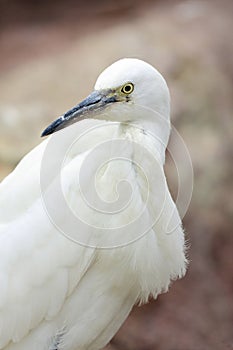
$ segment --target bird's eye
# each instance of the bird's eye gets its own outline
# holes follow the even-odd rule
[[[132,93],[134,89],[134,85],[131,83],[126,83],[126,84],[122,86],[121,91],[123,93],[128,95],[128,94]]]

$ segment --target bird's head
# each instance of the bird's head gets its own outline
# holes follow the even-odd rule
[[[66,127],[78,121],[89,118],[93,119],[115,121],[113,122],[142,123],[146,119],[153,123],[161,123],[155,118],[158,116],[166,122],[169,130],[170,120],[170,100],[168,87],[163,77],[157,70],[147,63],[138,59],[125,58],[114,63],[103,71],[99,76],[95,85],[94,91],[85,99],[56,120],[43,131],[42,136],[46,136]]]

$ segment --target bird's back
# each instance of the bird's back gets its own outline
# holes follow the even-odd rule
[[[99,123],[94,122],[92,130],[82,136],[71,148],[64,161],[61,173],[56,173],[51,182],[46,182],[47,177],[51,178],[61,151],[58,136],[56,152],[50,163],[46,164],[46,152],[49,152],[50,140],[44,142],[25,157],[11,175],[0,184],[0,204],[1,208],[0,221],[0,277],[1,281],[0,300],[0,349],[13,350],[41,349],[56,350],[97,350],[104,346],[111,338],[127,316],[136,301],[146,301],[151,293],[154,297],[168,288],[170,280],[182,275],[185,269],[184,238],[178,215],[168,190],[163,172],[157,175],[157,170],[149,166],[148,170],[153,173],[154,182],[150,192],[151,197],[146,202],[145,187],[146,181],[141,173],[132,163],[132,142],[124,150],[124,155],[128,154],[128,161],[117,159],[110,166],[107,162],[99,171],[99,175],[95,177],[98,159],[93,157],[95,146],[106,140],[109,147],[102,147],[103,158],[115,152],[114,146],[109,143],[118,134],[118,125],[109,125],[103,129]],[[132,199],[127,205],[124,211],[103,212],[117,197],[113,190],[117,188],[119,178],[134,183]],[[102,202],[107,200],[108,206],[99,210],[85,202],[82,196],[83,193],[95,204],[99,204],[95,196],[88,196],[94,178],[96,182],[96,190],[102,192]],[[172,235],[166,235],[164,229],[168,214],[175,210],[177,225]],[[67,205],[64,209],[56,199],[56,184],[60,184]],[[74,226],[60,226],[67,222],[68,211],[75,219]],[[145,217],[136,230],[135,221],[143,208]],[[83,163],[88,164],[88,156],[92,161],[82,178]],[[46,199],[50,199],[54,194],[53,206],[46,208]],[[163,202],[161,216],[157,212],[162,198]],[[151,224],[142,231],[146,217]],[[161,178],[163,182],[164,195],[159,189]],[[64,227],[69,231],[63,232]]]

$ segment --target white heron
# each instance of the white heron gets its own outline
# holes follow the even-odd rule
[[[43,132],[42,137],[59,131],[45,140],[25,157],[16,168],[0,185],[0,350],[101,350],[111,339],[125,320],[135,304],[148,301],[149,296],[154,297],[167,290],[171,281],[184,275],[186,266],[184,235],[178,212],[168,190],[163,169],[164,158],[170,131],[170,100],[167,85],[160,73],[149,64],[137,59],[128,58],[117,61],[101,73],[96,82],[94,91],[83,101],[55,121]],[[65,160],[59,177],[66,204],[78,219],[70,226],[66,208],[58,201],[55,176],[52,171],[56,166],[64,142],[69,141],[69,131],[77,125],[87,131],[72,148]],[[125,193],[129,194],[127,188],[117,196],[116,187],[123,178],[131,184],[131,199],[122,210],[110,210],[114,202]],[[92,184],[94,178],[96,192],[101,195],[104,206],[99,211],[86,203],[83,197],[87,193],[88,199],[95,201]],[[111,154],[117,155],[115,161],[106,162],[97,172],[98,156],[104,149],[111,159]],[[166,228],[171,216],[174,230],[168,235]],[[96,120],[91,125],[84,119]],[[104,144],[99,153],[96,147]],[[54,138],[56,147],[50,146]],[[76,180],[80,171],[83,175]],[[142,211],[144,216],[139,218]]]

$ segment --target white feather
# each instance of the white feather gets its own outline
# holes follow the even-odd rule
[[[51,139],[46,140],[28,154],[15,169],[0,185],[0,349],[11,350],[97,350],[102,348],[111,338],[122,324],[135,303],[148,301],[150,294],[155,298],[158,294],[167,290],[171,280],[180,277],[185,273],[186,263],[184,248],[184,237],[179,216],[168,189],[162,166],[170,128],[169,119],[169,96],[166,84],[158,72],[148,65],[140,61],[131,59],[119,61],[105,71],[97,81],[96,89],[109,88],[120,85],[131,80],[135,81],[135,101],[142,101],[151,108],[157,108],[157,113],[164,113],[168,127],[161,127],[157,120],[144,120],[142,115],[135,113],[137,105],[124,107],[119,103],[115,110],[109,113],[109,124],[98,121],[83,121],[75,131],[81,138],[70,151],[61,171],[61,182],[64,196],[72,212],[84,221],[88,219],[90,225],[83,232],[80,225],[76,225],[77,237],[91,246],[87,247],[76,243],[64,236],[54,224],[47,212],[41,193],[40,173],[42,164]],[[132,186],[132,199],[126,209],[112,215],[92,210],[83,199],[82,191],[96,203],[90,185],[95,176],[96,190],[107,203],[116,202],[119,179],[126,179]],[[81,179],[80,173],[88,157],[101,142],[119,139],[123,141],[122,155],[130,161],[119,159],[106,164],[96,173],[98,158],[93,157],[90,166],[85,168],[85,177]],[[66,223],[67,219],[66,213],[56,200],[55,186],[60,174],[52,176],[50,172],[56,165],[56,160],[63,148],[61,136],[66,134],[65,130],[55,137],[56,147],[46,175],[51,180],[44,189],[47,195],[53,196],[60,223]],[[143,211],[145,220],[139,224],[139,231],[144,229],[145,221],[154,223],[143,236],[135,240],[135,232],[116,230],[115,237],[110,229],[126,225]],[[162,147],[156,138],[152,140],[149,134],[134,127],[127,127],[120,123],[135,117],[135,125],[141,125],[144,131],[153,128],[163,141]],[[146,196],[147,182],[142,171],[134,165],[134,160],[139,161],[142,169],[146,169],[150,182],[149,201]],[[104,247],[123,240],[125,242],[135,242],[113,249],[98,249],[94,246]],[[97,154],[109,158],[116,152],[114,144]],[[165,228],[172,215],[174,231],[166,235]],[[142,153],[136,151],[135,142],[142,146]],[[105,228],[101,234],[95,227]],[[145,88],[149,81],[150,85],[146,95]],[[151,158],[156,159],[156,165],[151,163]],[[162,202],[164,208],[159,216]],[[119,114],[119,123],[114,119]],[[82,133],[88,129],[87,135]],[[98,119],[104,119],[102,114]]]

